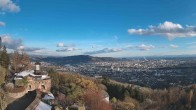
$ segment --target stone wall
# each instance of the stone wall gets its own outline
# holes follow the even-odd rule
[[[38,90],[42,92],[49,92],[51,88],[51,81],[50,77],[49,79],[39,80],[34,79],[36,78],[31,77],[27,77],[28,83],[28,84],[25,90],[20,92],[13,92],[15,91],[11,92],[8,92],[8,95],[11,97],[16,98],[16,99],[21,97],[25,95],[28,91],[31,91]]]
[[[25,91],[13,93],[9,92],[7,93],[8,95],[9,96],[16,99],[19,98],[20,98],[25,95],[28,91],[27,90],[23,90]]]
[[[50,78],[41,80],[38,80],[32,77],[28,77],[27,79],[28,81],[28,85],[27,89],[28,91],[32,91],[37,89],[43,92],[49,92],[51,88],[51,79]]]

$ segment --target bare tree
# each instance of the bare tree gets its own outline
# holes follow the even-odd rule
[[[18,54],[20,53],[17,51],[15,51],[12,55],[11,60],[11,64],[12,72],[14,73],[26,70],[28,70],[31,66],[29,57],[26,53],[22,52],[22,54]]]

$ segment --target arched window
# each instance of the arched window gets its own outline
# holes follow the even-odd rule
[[[29,85],[29,90],[31,90],[31,85]]]
[[[45,90],[45,86],[43,85],[41,85],[41,87],[44,91]]]

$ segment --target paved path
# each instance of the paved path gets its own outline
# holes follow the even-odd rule
[[[6,110],[25,110],[31,103],[35,98],[36,96],[36,91],[32,91],[30,92],[29,92],[24,96],[23,97],[16,100],[11,103],[7,106]]]

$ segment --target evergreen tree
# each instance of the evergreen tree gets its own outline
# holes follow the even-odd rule
[[[0,86],[5,82],[6,72],[5,68],[3,68],[0,64]]]
[[[7,70],[8,70],[8,69],[10,62],[9,55],[8,54],[5,46],[3,46],[2,50],[0,52],[0,65]]]

